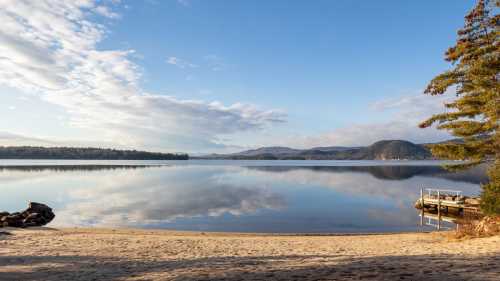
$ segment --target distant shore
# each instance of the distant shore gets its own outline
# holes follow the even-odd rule
[[[336,236],[286,235],[186,232],[156,230],[71,228],[65,229],[6,229],[13,235],[0,235],[0,280],[7,280],[496,280],[500,274],[500,267],[497,259],[500,254],[500,236],[459,241],[451,238],[450,233],[416,233]]]

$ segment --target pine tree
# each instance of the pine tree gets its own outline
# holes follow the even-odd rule
[[[432,155],[442,158],[462,160],[468,160],[467,164],[459,165],[458,168],[464,168],[483,163],[488,164],[489,183],[482,186],[482,210],[487,214],[500,214],[500,135],[499,131],[500,99],[499,71],[500,67],[500,16],[498,12],[500,5],[500,0],[479,0],[474,8],[465,17],[465,26],[458,31],[458,38],[455,46],[449,48],[445,54],[445,59],[454,65],[451,69],[435,77],[426,88],[425,93],[432,95],[442,95],[449,89],[456,89],[456,99],[446,104],[447,112],[435,115],[420,124],[421,128],[429,127],[436,123],[438,129],[448,130],[453,135],[463,140],[459,142],[450,142],[431,146]]]

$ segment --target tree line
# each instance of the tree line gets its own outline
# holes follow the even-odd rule
[[[178,153],[165,153],[151,152],[132,150],[124,150],[97,148],[93,148],[89,147],[85,148],[67,147],[45,147],[23,146],[12,146],[4,147],[0,146],[0,159],[58,159],[91,160],[188,160],[189,158],[188,154]]]

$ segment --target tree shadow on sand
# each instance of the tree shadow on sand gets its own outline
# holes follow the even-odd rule
[[[475,280],[480,281],[497,280],[500,275],[500,263],[497,255],[482,256],[471,258],[455,255],[392,256],[361,258],[345,256],[333,256],[316,255],[312,256],[278,256],[216,257],[176,260],[153,260],[149,261],[108,257],[82,256],[0,256],[0,280],[156,280],[285,280],[447,280]]]

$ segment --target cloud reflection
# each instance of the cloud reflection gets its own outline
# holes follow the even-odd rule
[[[421,188],[436,188],[460,190],[467,194],[478,194],[480,190],[479,183],[484,181],[486,176],[484,167],[479,167],[472,170],[458,173],[449,172],[438,166],[432,167],[394,166],[340,167],[246,167],[253,172],[252,177],[261,184],[278,182],[300,187],[304,186],[331,189],[341,197],[367,203],[361,211],[367,219],[358,217],[353,219],[364,220],[367,224],[369,219],[387,225],[411,225],[415,212],[413,204],[418,197]],[[355,208],[352,202],[336,207],[351,209]],[[342,200],[338,200],[337,204],[342,204]]]
[[[418,218],[412,205],[422,187],[433,187],[459,189],[469,194],[478,192],[480,178],[474,178],[472,174],[451,174],[438,167],[254,167],[194,165],[185,165],[142,168],[96,169],[26,169],[5,169],[0,171],[0,185],[7,196],[0,198],[0,210],[14,211],[25,207],[27,201],[32,200],[46,203],[54,207],[57,217],[51,226],[149,227],[182,229],[187,230],[280,232],[354,232],[414,230]]]
[[[171,167],[160,169],[149,169],[147,173],[128,170],[126,178],[120,173],[114,174],[101,182],[100,186],[70,190],[69,194],[72,202],[59,211],[58,219],[54,223],[58,225],[115,226],[148,226],[171,222],[176,219],[199,217],[217,217],[226,214],[237,216],[254,213],[263,209],[282,209],[285,205],[285,200],[279,195],[257,186],[248,186],[223,182],[214,170],[188,167]]]

